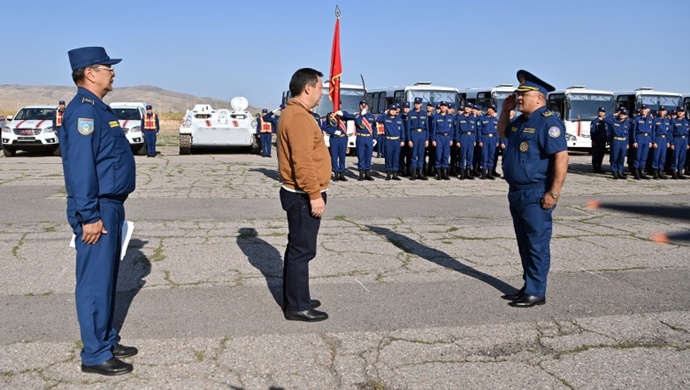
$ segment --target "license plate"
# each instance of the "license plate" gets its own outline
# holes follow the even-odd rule
[[[18,137],[17,140],[20,141],[24,141],[24,142],[28,141],[32,141],[32,142],[36,140],[35,137]]]

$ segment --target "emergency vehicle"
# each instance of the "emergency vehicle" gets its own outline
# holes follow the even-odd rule
[[[247,109],[250,105],[245,97],[236,97],[231,100],[231,109],[214,109],[210,104],[196,104],[193,109],[186,112],[182,120],[179,131],[180,137],[179,153],[182,155],[191,153],[192,149],[205,148],[240,148],[253,153],[258,152],[260,143],[256,129],[257,125],[256,119]]]
[[[657,91],[650,87],[641,87],[633,91],[623,92],[618,92],[614,93],[616,107],[625,107],[629,112],[631,116],[643,105],[654,111],[658,110],[659,106],[663,105],[668,110],[674,109],[682,105],[682,94],[673,92],[665,92]]]
[[[58,135],[53,128],[53,115],[57,108],[56,106],[43,106],[35,105],[21,108],[11,120],[2,127],[2,142],[3,152],[6,157],[14,156],[17,150],[32,151],[49,151],[59,157],[60,151]]]
[[[115,113],[121,128],[122,128],[134,154],[144,155],[146,152],[144,137],[141,127],[141,120],[146,111],[146,104],[139,102],[114,102],[109,105]]]
[[[512,84],[501,84],[494,87],[488,88],[473,88],[461,89],[460,93],[464,95],[467,103],[471,103],[482,106],[482,111],[485,112],[488,106],[493,105],[496,109],[497,114],[500,116],[503,102],[506,98],[515,92],[516,87]]]
[[[376,89],[369,91],[367,95],[370,102],[370,108],[373,113],[383,113],[393,103],[401,104],[407,101],[413,108],[414,99],[418,97],[422,98],[424,106],[429,102],[436,104],[442,101],[454,103],[457,109],[458,104],[464,104],[464,97],[461,97],[457,88],[432,85],[432,83],[427,81],[421,81],[413,85],[389,87]],[[421,109],[426,110],[425,106]]]
[[[686,118],[690,119],[690,93],[686,94],[683,94],[683,106],[685,109],[686,114]],[[668,111],[676,108],[666,107]]]
[[[582,150],[590,152],[592,147],[590,131],[590,126],[592,121],[597,118],[599,108],[602,107],[606,110],[607,115],[613,113],[615,108],[613,92],[608,91],[588,89],[584,86],[576,85],[563,89],[559,89],[549,93],[547,97],[547,108],[558,116],[563,121],[566,132],[565,136],[569,150]]]

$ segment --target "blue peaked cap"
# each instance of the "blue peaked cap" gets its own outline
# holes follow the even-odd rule
[[[538,91],[545,95],[549,92],[556,90],[554,87],[535,76],[529,72],[524,70],[519,70],[517,73],[517,78],[520,84],[516,90],[518,92]]]
[[[68,51],[68,55],[72,71],[99,64],[106,65],[113,65],[121,62],[121,59],[114,59],[110,58],[103,47],[83,47]]]

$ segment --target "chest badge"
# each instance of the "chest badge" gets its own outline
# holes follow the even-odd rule
[[[526,152],[529,148],[529,144],[525,141],[524,141],[520,144],[519,148],[521,152]]]
[[[91,134],[94,130],[94,120],[92,119],[82,118],[78,118],[78,129],[79,133],[83,135],[87,135]]]

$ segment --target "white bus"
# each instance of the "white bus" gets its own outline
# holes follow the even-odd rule
[[[624,106],[632,116],[643,104],[651,110],[657,110],[662,105],[669,110],[679,107],[682,103],[682,94],[673,92],[665,92],[657,91],[649,87],[642,87],[630,92],[617,92],[614,94],[616,107]]]
[[[461,99],[457,88],[432,85],[432,82],[418,82],[413,85],[392,87],[373,89],[367,92],[367,100],[369,101],[371,112],[376,113],[382,113],[393,103],[401,104],[408,101],[412,107],[415,98],[421,97],[425,105],[428,101],[435,104],[443,101],[455,103],[456,108],[459,103],[465,103]]]
[[[683,103],[682,103],[686,113],[686,118],[690,119],[690,93],[682,94],[683,98]],[[666,107],[668,111],[676,108]]]
[[[364,99],[364,90],[363,86],[350,84],[340,83],[340,94],[341,110],[353,114],[359,112],[359,102]],[[330,100],[328,91],[329,87],[329,81],[323,82],[323,94],[318,105],[313,111],[318,114],[323,121],[329,112],[333,112],[333,102]],[[346,123],[348,139],[348,154],[353,154],[356,147],[356,142],[355,125],[353,120],[348,120]],[[282,103],[285,104],[292,98],[290,91],[283,91]],[[324,133],[324,138],[327,146],[329,146],[329,136]]]
[[[547,105],[548,109],[555,113],[564,123],[566,131],[566,139],[569,149],[578,149],[590,152],[592,147],[591,141],[590,128],[591,122],[598,117],[598,109],[601,107],[605,108],[607,115],[613,113],[615,108],[613,92],[608,91],[588,89],[584,86],[575,85],[564,89],[559,89],[549,93],[547,97]]]
[[[471,103],[482,106],[484,113],[488,106],[493,105],[496,109],[498,114],[500,115],[503,102],[506,98],[515,92],[516,87],[512,84],[501,84],[491,88],[473,88],[461,89],[460,92],[465,95],[467,103]]]

